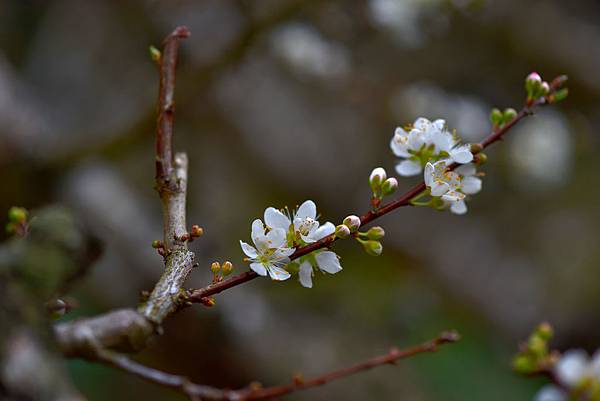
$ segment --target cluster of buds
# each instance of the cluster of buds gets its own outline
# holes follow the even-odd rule
[[[222,265],[216,261],[211,264],[210,269],[213,274],[213,283],[221,282],[223,278],[231,274],[233,270],[233,264],[229,261],[225,261]]]
[[[398,183],[397,179],[393,177],[387,178],[386,172],[383,168],[379,167],[373,170],[370,175],[369,179],[369,183],[373,194],[371,200],[372,205],[375,209],[379,207],[384,197],[392,194],[396,191],[398,187]]]
[[[377,226],[371,228],[366,232],[358,232],[356,238],[358,242],[362,245],[366,253],[373,256],[380,256],[383,250],[383,247],[380,241],[384,236],[386,231],[381,227]]]
[[[556,362],[558,355],[549,350],[548,343],[553,335],[553,328],[547,323],[541,323],[533,332],[525,343],[521,345],[519,353],[513,359],[513,369],[518,373],[528,375],[543,371],[553,366]]]
[[[525,87],[527,95],[527,101],[529,105],[541,97],[544,97],[550,93],[550,86],[547,82],[542,80],[541,76],[537,72],[533,72],[528,75],[525,81]]]
[[[527,94],[527,102],[529,106],[536,100],[544,96],[549,103],[555,103],[564,100],[568,95],[568,88],[564,87],[568,77],[564,75],[557,76],[549,85],[547,81],[543,81],[541,77],[538,73],[533,72],[527,76],[525,83],[525,87]]]
[[[512,108],[506,108],[503,112],[497,108],[493,108],[490,114],[490,120],[492,124],[494,129],[497,129],[502,127],[506,124],[510,122],[517,116],[517,112]]]
[[[354,215],[349,215],[344,219],[342,224],[336,226],[335,233],[336,238],[345,239],[357,232],[361,225],[361,221],[359,217]]]

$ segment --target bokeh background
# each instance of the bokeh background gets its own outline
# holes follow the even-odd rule
[[[388,147],[394,128],[421,116],[444,119],[468,141],[477,141],[489,132],[488,113],[491,107],[521,107],[524,77],[534,70],[548,80],[561,72],[569,75],[570,98],[556,107],[548,108],[519,125],[506,140],[490,149],[483,192],[471,199],[467,216],[413,209],[400,210],[380,220],[386,231],[383,256],[373,259],[348,240],[335,246],[345,270],[334,276],[317,276],[313,290],[303,289],[295,279],[281,284],[259,279],[218,296],[213,309],[195,305],[167,321],[164,335],[137,357],[146,364],[210,385],[238,387],[256,379],[268,385],[288,381],[293,373],[315,374],[432,337],[445,329],[456,328],[464,335],[461,344],[293,396],[289,400],[326,400],[497,401],[530,399],[542,382],[518,377],[510,371],[510,357],[535,324],[548,319],[557,331],[555,346],[596,348],[600,337],[599,157],[600,5],[597,1],[373,0],[364,1],[322,0],[189,0],[157,1],[4,0],[0,8],[0,211],[16,204],[32,209],[55,203],[67,205],[104,246],[102,257],[68,295],[79,305],[63,319],[100,313],[116,307],[136,305],[141,290],[150,290],[163,264],[149,243],[161,235],[160,203],[153,189],[153,157],[157,72],[148,55],[148,45],[157,44],[177,25],[188,25],[193,35],[182,45],[176,92],[176,148],[190,154],[189,221],[205,228],[205,236],[192,244],[200,264],[189,285],[206,285],[210,261],[231,259],[238,272],[246,269],[237,240],[249,238],[250,224],[268,206],[294,206],[309,198],[316,202],[323,219],[338,222],[348,213],[363,213],[369,206],[368,174],[373,167],[384,166],[392,174],[395,161]],[[76,360],[66,362],[75,385],[89,399],[177,400],[179,395],[107,367]],[[416,180],[400,179],[400,190],[409,188]]]

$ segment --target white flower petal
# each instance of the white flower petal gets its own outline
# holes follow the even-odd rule
[[[461,189],[465,194],[475,194],[481,191],[482,185],[482,181],[479,177],[468,176],[463,179]]]
[[[294,253],[295,252],[295,248],[291,248],[283,247],[281,248],[275,249],[271,255],[270,259],[288,263],[289,261],[288,257]]]
[[[265,210],[264,216],[264,220],[266,225],[271,228],[278,228],[282,229],[286,231],[288,230],[291,223],[290,219],[286,216],[280,211],[272,207],[270,207]]]
[[[273,280],[279,281],[283,281],[289,279],[291,274],[284,269],[280,267],[273,265],[269,265],[267,268],[268,271],[270,276]]]
[[[425,144],[425,139],[422,132],[418,130],[414,129],[409,132],[408,139],[408,145],[410,149],[417,151]]]
[[[433,126],[439,130],[443,130],[444,129],[446,124],[445,120],[441,119],[436,119],[436,120],[432,122]]]
[[[307,218],[316,219],[316,207],[315,203],[311,200],[307,200],[299,207],[294,217],[298,218],[303,219]]]
[[[424,130],[425,129],[431,125],[431,123],[428,119],[421,117],[415,120],[413,124],[413,127],[420,130]]]
[[[339,260],[337,256],[334,252],[329,251],[325,251],[316,254],[315,256],[319,269],[331,274],[334,274],[342,270]]]
[[[425,167],[424,172],[424,180],[427,187],[431,186],[434,180],[434,169],[435,171],[433,164],[432,164],[428,162]]]
[[[434,196],[438,197],[443,195],[448,191],[450,187],[449,184],[445,183],[446,182],[434,181],[430,186],[430,192],[432,196]]]
[[[567,394],[560,388],[555,385],[549,384],[541,388],[536,394],[533,401],[567,401]]]
[[[408,137],[406,133],[402,130],[404,134],[398,134],[398,128],[396,134],[392,138],[390,142],[390,147],[393,153],[397,156],[406,158],[410,157],[410,153],[408,151]]]
[[[327,222],[315,230],[312,236],[314,239],[319,240],[332,234],[335,232],[335,226],[332,222]]]
[[[468,176],[473,176],[476,172],[476,166],[473,164],[464,164],[462,165],[453,170],[460,175],[467,177]]]
[[[585,376],[589,362],[588,354],[584,350],[578,349],[576,350],[570,350],[563,354],[555,366],[554,371],[560,383],[569,386],[574,386]]]
[[[421,165],[415,161],[409,160],[404,160],[396,165],[395,169],[399,175],[407,177],[417,175],[422,171]]]
[[[258,255],[258,253],[256,249],[250,245],[240,240],[240,244],[244,254],[250,258],[256,258]]]
[[[250,268],[254,271],[261,276],[265,276],[267,275],[267,271],[265,267],[262,263],[255,262],[250,264]]]
[[[305,242],[308,243],[313,243],[317,241],[315,238],[310,235],[306,235],[300,234],[301,239]]]
[[[270,231],[267,235],[267,242],[269,248],[279,248],[286,245],[286,231],[279,228],[275,228]]]
[[[441,199],[447,202],[457,202],[463,200],[465,197],[465,195],[461,193],[453,191],[449,191],[447,192],[441,196]]]
[[[312,288],[312,276],[313,270],[311,265],[309,262],[305,261],[300,265],[299,269],[299,273],[298,275],[301,285],[307,288]]]
[[[436,153],[442,152],[440,151],[450,152],[451,148],[453,144],[453,139],[452,134],[446,131],[436,131],[431,134],[431,138],[435,146]]]
[[[449,152],[452,159],[457,163],[463,164],[470,163],[473,159],[473,155],[470,150],[470,145],[466,144],[460,146],[453,149]]]
[[[251,236],[253,240],[254,240],[265,235],[265,228],[261,220],[259,219],[255,219],[252,223]]]
[[[450,209],[451,212],[458,215],[462,215],[466,213],[467,212],[467,208],[466,203],[464,200],[459,200],[461,201],[454,202],[451,204]]]

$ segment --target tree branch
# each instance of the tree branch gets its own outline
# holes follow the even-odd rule
[[[204,298],[217,294],[225,290],[244,283],[259,277],[258,274],[252,271],[247,271],[240,274],[232,276],[220,282],[211,284],[203,288],[188,290],[187,295],[187,301],[194,303],[202,303]],[[502,139],[507,132],[525,117],[532,115],[536,106],[542,106],[547,104],[546,99],[543,97],[529,105],[525,105],[516,116],[512,120],[501,127],[492,131],[484,140],[474,146],[474,154],[480,153],[484,149],[496,142]],[[422,181],[397,199],[387,203],[375,210],[371,210],[361,216],[361,226],[365,225],[386,214],[398,208],[411,205],[410,201],[426,189],[426,184]],[[336,239],[335,235],[333,234],[313,243],[298,248],[289,258],[293,260],[319,249],[329,247]],[[451,170],[458,165],[451,165]],[[553,85],[552,90],[556,89]]]
[[[393,348],[387,353],[356,364],[306,379],[295,377],[291,383],[282,385],[262,388],[259,384],[255,383],[245,388],[238,390],[219,389],[209,386],[192,383],[185,377],[166,373],[140,364],[124,356],[105,350],[99,349],[96,358],[100,361],[128,372],[151,382],[180,391],[193,400],[228,401],[245,401],[266,400],[323,385],[336,380],[384,365],[394,365],[397,361],[411,357],[422,353],[435,352],[440,345],[457,342],[460,337],[457,332],[452,331],[443,333],[431,340],[415,346],[403,349]]]

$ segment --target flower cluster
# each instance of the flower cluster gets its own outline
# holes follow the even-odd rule
[[[449,207],[451,211],[456,214],[463,214],[467,212],[467,207],[465,201],[466,196],[478,193],[482,187],[482,183],[481,179],[477,177],[477,173],[475,165],[471,163],[462,165],[451,171],[448,169],[449,165],[447,160],[441,160],[434,163],[427,163],[425,168],[424,177],[425,184],[429,190],[432,197],[439,197],[441,201],[441,205],[435,205],[443,208]]]
[[[316,206],[312,200],[306,200],[294,213],[285,213],[272,207],[267,208],[264,213],[264,224],[259,218],[253,222],[251,236],[255,246],[240,241],[242,249],[252,263],[250,265],[251,269],[262,276],[268,275],[274,280],[286,280],[291,277],[291,272],[297,271],[300,283],[305,287],[312,288],[312,279],[315,270],[334,274],[342,269],[338,257],[334,252],[326,250],[318,250],[299,258],[291,264],[290,257],[299,246],[310,244],[335,233],[336,228],[330,221],[322,225],[318,222]]]
[[[449,132],[443,119],[439,119],[432,122],[422,117],[415,120],[413,124],[407,130],[397,127],[390,143],[390,147],[395,155],[404,159],[396,165],[396,171],[402,176],[411,176],[418,175],[428,163],[432,163],[441,160],[447,160],[461,164],[470,163],[473,159],[469,144],[462,144],[456,134]]]
[[[556,384],[548,384],[538,391],[534,399],[536,401],[569,401],[571,393],[587,396],[580,399],[596,400],[600,400],[600,352],[596,352],[591,359],[585,351],[581,350],[570,350],[563,354],[554,367],[552,371],[558,383]]]

